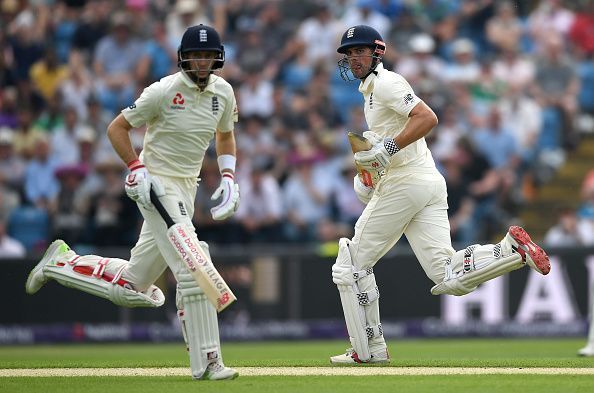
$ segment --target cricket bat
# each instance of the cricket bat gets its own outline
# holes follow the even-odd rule
[[[175,223],[164,207],[156,194],[151,188],[150,193],[151,201],[165,222],[168,228],[167,233],[168,239],[182,260],[197,283],[204,292],[209,301],[213,304],[217,311],[220,312],[237,300],[236,297],[226,283],[214,266],[208,255],[202,248],[192,230],[185,225],[180,223]]]
[[[357,134],[353,132],[348,132],[348,138],[353,154],[361,151],[365,151],[371,149],[372,145],[370,141],[361,135]],[[373,187],[372,177],[370,173],[362,168],[356,163],[356,167],[359,174],[361,180],[365,186],[369,187]]]

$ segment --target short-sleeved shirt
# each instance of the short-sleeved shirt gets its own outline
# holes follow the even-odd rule
[[[196,178],[199,174],[205,153],[217,129],[222,132],[232,132],[238,117],[237,105],[232,86],[219,76],[211,75],[207,86],[202,92],[181,71],[162,79],[146,88],[134,104],[122,111],[123,116],[134,127],[148,125],[140,158],[149,171],[154,174],[182,178]]]
[[[409,113],[421,100],[414,92],[412,88],[405,78],[394,72],[384,69],[381,63],[375,69],[359,86],[359,90],[363,95],[365,100],[364,109],[365,116],[369,129],[382,137],[394,137],[402,132],[408,120]],[[390,166],[386,171],[386,175],[390,175],[391,169],[398,167],[397,173],[403,174],[416,173],[436,173],[435,163],[424,138],[420,138],[404,148],[392,157]]]

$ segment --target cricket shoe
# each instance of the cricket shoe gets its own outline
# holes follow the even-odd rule
[[[353,348],[348,348],[344,354],[342,354],[330,357],[330,362],[333,364],[355,364],[388,363],[390,362],[390,357],[387,348],[371,353],[371,358],[367,361],[363,361],[359,359],[358,355]]]
[[[577,352],[578,356],[589,357],[594,357],[594,343],[589,343],[584,347],[582,348]]]
[[[199,378],[202,380],[232,380],[238,377],[239,373],[234,369],[224,366],[222,363],[216,362],[209,364],[206,368],[205,373]]]
[[[48,280],[43,271],[43,268],[47,265],[55,264],[57,259],[63,254],[68,253],[75,255],[68,245],[62,240],[56,240],[51,243],[40,261],[30,272],[25,285],[27,294],[35,294]]]
[[[532,241],[529,235],[522,227],[516,226],[511,226],[506,237],[510,237],[512,246],[521,256],[524,262],[534,270],[546,276],[549,273],[551,268],[549,258],[545,251],[542,248]]]

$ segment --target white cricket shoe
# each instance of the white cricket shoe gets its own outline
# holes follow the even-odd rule
[[[371,352],[371,358],[367,361],[361,361],[356,353],[353,348],[348,348],[344,354],[342,354],[330,357],[330,362],[333,364],[356,364],[379,363],[390,363],[390,357],[387,348],[376,352]]]
[[[202,380],[232,380],[238,377],[239,373],[234,369],[225,366],[219,362],[215,362],[209,364],[206,368],[205,373],[199,378]]]
[[[542,248],[532,241],[529,235],[522,227],[516,226],[511,226],[506,237],[511,238],[511,245],[517,245],[517,250],[526,264],[534,270],[546,276],[549,273],[551,268],[549,258],[545,251]]]
[[[584,347],[582,348],[577,352],[578,356],[589,357],[593,357],[594,355],[594,343],[589,343]]]
[[[74,253],[64,241],[58,239],[51,243],[41,260],[32,270],[29,274],[25,285],[27,294],[35,294],[49,279],[43,274],[43,267],[49,264],[55,263],[59,256],[70,251],[74,256]]]

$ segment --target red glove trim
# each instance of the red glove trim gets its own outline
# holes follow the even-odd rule
[[[135,159],[126,164],[128,165],[127,166],[130,170],[131,171],[144,167],[144,166],[140,160],[139,159]]]

